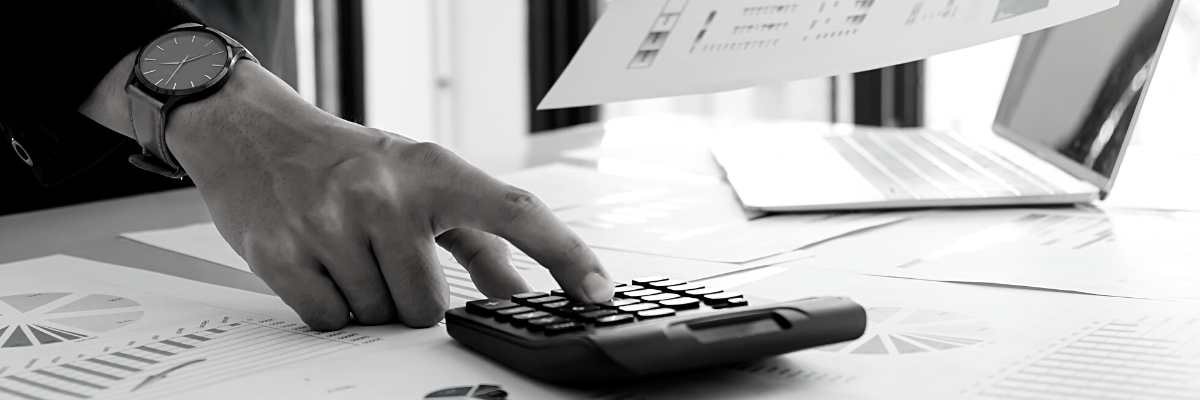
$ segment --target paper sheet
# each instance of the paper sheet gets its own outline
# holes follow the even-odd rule
[[[605,198],[588,205],[557,212],[557,216],[564,221],[591,246],[596,247],[679,258],[732,263],[742,263],[800,249],[810,245],[854,232],[903,220],[908,215],[898,213],[788,214],[765,217],[744,211],[728,185],[678,186],[664,184],[655,188]]]
[[[288,365],[300,365],[315,358],[420,344],[445,339],[444,333],[428,330],[413,330],[397,325],[381,327],[350,327],[340,331],[319,333],[309,330],[279,298],[61,255],[0,265],[0,349],[0,397],[50,400],[88,398],[158,399]]]
[[[122,237],[145,244],[246,272],[252,272],[246,261],[232,249],[220,234],[213,223],[201,223],[181,227],[123,233]]]
[[[941,211],[927,214],[892,226],[810,249],[816,256],[808,261],[812,266],[888,276],[948,281],[992,283],[1141,298],[1200,300],[1200,236],[1200,213],[1121,210],[1094,211],[1007,209],[970,211]],[[860,252],[866,247],[872,248],[870,252]]]
[[[875,277],[804,269],[796,269],[740,287],[740,292],[780,300],[823,294],[849,295],[868,308],[869,333],[855,341],[732,366],[651,379],[639,384],[616,384],[588,390],[555,387],[536,383],[494,362],[471,355],[470,351],[450,340],[380,352],[362,357],[336,356],[320,363],[281,369],[189,394],[189,398],[210,398],[221,393],[242,393],[254,397],[284,397],[294,399],[419,399],[440,389],[494,384],[516,399],[689,399],[944,399],[1110,398],[1114,399],[1163,398],[1194,399],[1200,391],[1200,317],[1192,304],[1103,297]]]
[[[763,84],[841,74],[898,64],[1007,37],[1032,32],[1102,11],[1118,4],[1118,0],[843,0],[839,1],[687,0],[617,0],[608,2],[607,9],[556,83],[539,105],[539,109],[572,107],[636,99],[723,91]]]

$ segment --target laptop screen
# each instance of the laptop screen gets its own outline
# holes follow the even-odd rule
[[[996,132],[1081,179],[1088,181],[1108,191],[1133,128],[1139,106],[1144,97],[1176,0],[1124,0],[1115,8],[1072,22],[1023,36],[994,125]]]

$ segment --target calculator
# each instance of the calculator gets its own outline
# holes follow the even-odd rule
[[[473,300],[464,307],[447,310],[445,322],[449,335],[477,352],[539,380],[570,385],[583,385],[633,379],[678,371],[736,363],[859,338],[865,330],[867,320],[865,310],[852,300],[840,297],[816,297],[770,304],[735,293],[666,277],[648,277],[616,284],[613,300],[604,303],[590,304],[569,300],[561,290],[518,294],[509,299]]]

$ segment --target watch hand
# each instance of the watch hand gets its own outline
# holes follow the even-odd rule
[[[160,63],[160,65],[173,65],[182,64],[188,62],[193,61],[211,54],[206,54],[208,55],[204,55],[198,56],[193,58],[185,57],[185,59],[181,61],[173,62]]]
[[[177,62],[172,62],[160,63],[160,65],[173,65],[182,64],[188,62],[194,61],[207,56],[219,54],[225,51],[219,51],[213,53],[202,55],[192,58]]]
[[[225,52],[223,51],[220,51],[212,53],[198,56],[197,57],[186,60],[183,62],[188,62],[197,60],[201,58],[213,55],[219,54]]]
[[[170,82],[179,70],[183,64],[185,62],[188,60],[188,56],[185,55],[185,58],[180,63],[177,67],[176,69],[166,81],[168,83]]]

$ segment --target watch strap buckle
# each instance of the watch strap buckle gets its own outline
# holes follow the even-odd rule
[[[126,90],[129,97],[130,120],[137,140],[142,149],[142,153],[129,156],[129,162],[142,169],[172,178],[181,178],[187,175],[178,161],[168,149],[165,134],[166,123],[163,111],[163,103],[134,85],[127,85]]]

